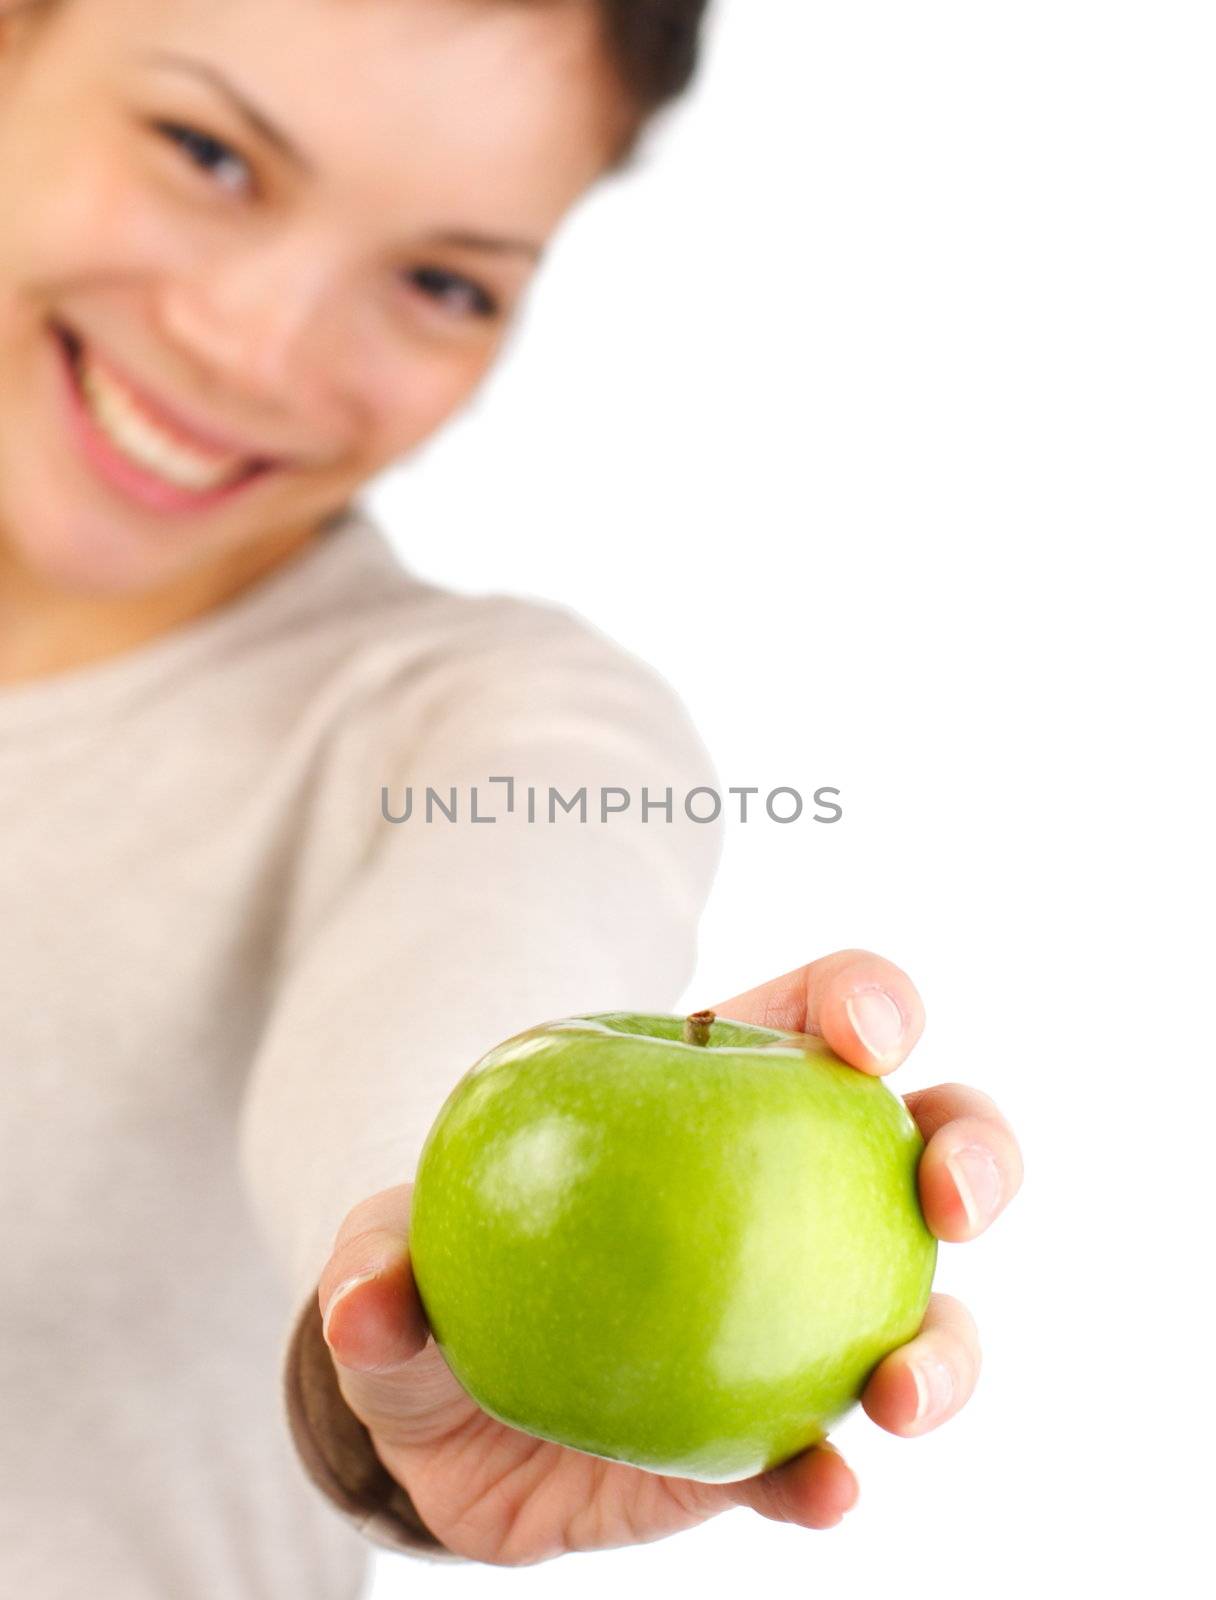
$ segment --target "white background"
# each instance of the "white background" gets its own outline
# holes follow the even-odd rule
[[[925,994],[930,1025],[894,1088],[961,1079],[988,1090],[1015,1123],[1027,1157],[1024,1193],[982,1242],[942,1247],[937,1286],[964,1297],[980,1321],[986,1363],[975,1400],[936,1436],[898,1441],[857,1413],[834,1436],[861,1476],[862,1502],[838,1530],[814,1534],[736,1510],[676,1539],[519,1570],[379,1561],[374,1598],[745,1594],[946,1597],[1210,1592],[1211,1192],[1213,995],[1209,875],[1213,362],[1213,58],[1206,6],[1150,3],[719,0],[700,86],[631,177],[602,188],[569,222],[510,355],[472,410],[372,496],[410,566],[454,588],[534,594],[570,605],[659,668],[683,696],[727,784],[839,786],[846,815],[840,825],[734,825],[707,915],[689,1005],[712,1003],[833,949],[862,944],[904,965]]]

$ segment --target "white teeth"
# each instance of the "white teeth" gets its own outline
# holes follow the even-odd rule
[[[111,443],[141,469],[155,473],[172,486],[201,493],[218,488],[248,469],[249,463],[233,456],[219,462],[213,457],[195,451],[176,437],[168,434],[147,416],[127,390],[109,373],[94,364],[86,350],[81,357],[79,372],[80,384],[89,412]]]

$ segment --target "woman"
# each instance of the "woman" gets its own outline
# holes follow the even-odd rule
[[[688,790],[716,776],[679,700],[656,674],[563,608],[496,595],[461,597],[408,575],[352,503],[361,484],[435,432],[489,370],[551,236],[576,199],[624,158],[650,114],[682,89],[692,70],[701,0],[0,0],[0,818],[6,838],[0,1028],[10,1068],[3,1173],[5,1475],[0,1590],[49,1596],[334,1596],[358,1592],[369,1542],[431,1558],[513,1564],[669,1535],[737,1504],[815,1529],[836,1523],[857,1495],[852,1472],[827,1444],[748,1482],[714,1486],[656,1476],[538,1441],[493,1422],[460,1391],[426,1334],[406,1256],[412,1162],[451,1083],[490,1044],[540,1019],[594,1008],[671,1009],[688,981],[720,836],[682,816],[643,826],[635,810],[595,827],[562,810],[534,825],[506,791]],[[918,1039],[922,1006],[907,976],[875,955],[846,950],[716,1004],[723,1015],[819,1032],[860,1071],[889,1072]],[[943,1240],[982,1232],[1021,1181],[1016,1143],[986,1096],[946,1085],[908,1098],[927,1139],[920,1184],[928,1222]],[[919,1337],[879,1365],[863,1402],[878,1425],[905,1436],[937,1426],[968,1398],[979,1358],[963,1307],[936,1296]],[[406,789],[467,798],[479,785],[481,816],[393,825]]]

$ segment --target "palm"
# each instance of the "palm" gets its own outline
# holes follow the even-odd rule
[[[481,1410],[456,1383],[432,1338],[411,1365],[411,1383],[426,1399],[428,1418],[412,1417],[410,1445],[401,1447],[374,1433],[377,1451],[393,1476],[404,1484],[425,1523],[447,1547],[476,1560],[503,1565],[525,1565],[571,1551],[598,1549],[654,1540],[695,1525],[733,1504],[726,1486],[662,1476],[535,1438],[501,1423]]]

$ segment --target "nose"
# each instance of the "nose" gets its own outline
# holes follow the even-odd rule
[[[328,368],[321,350],[332,316],[335,295],[333,270],[318,252],[295,248],[242,249],[221,260],[210,259],[196,270],[165,280],[159,294],[159,319],[164,333],[200,367],[237,395],[246,395],[269,405],[297,404],[314,390]]]

